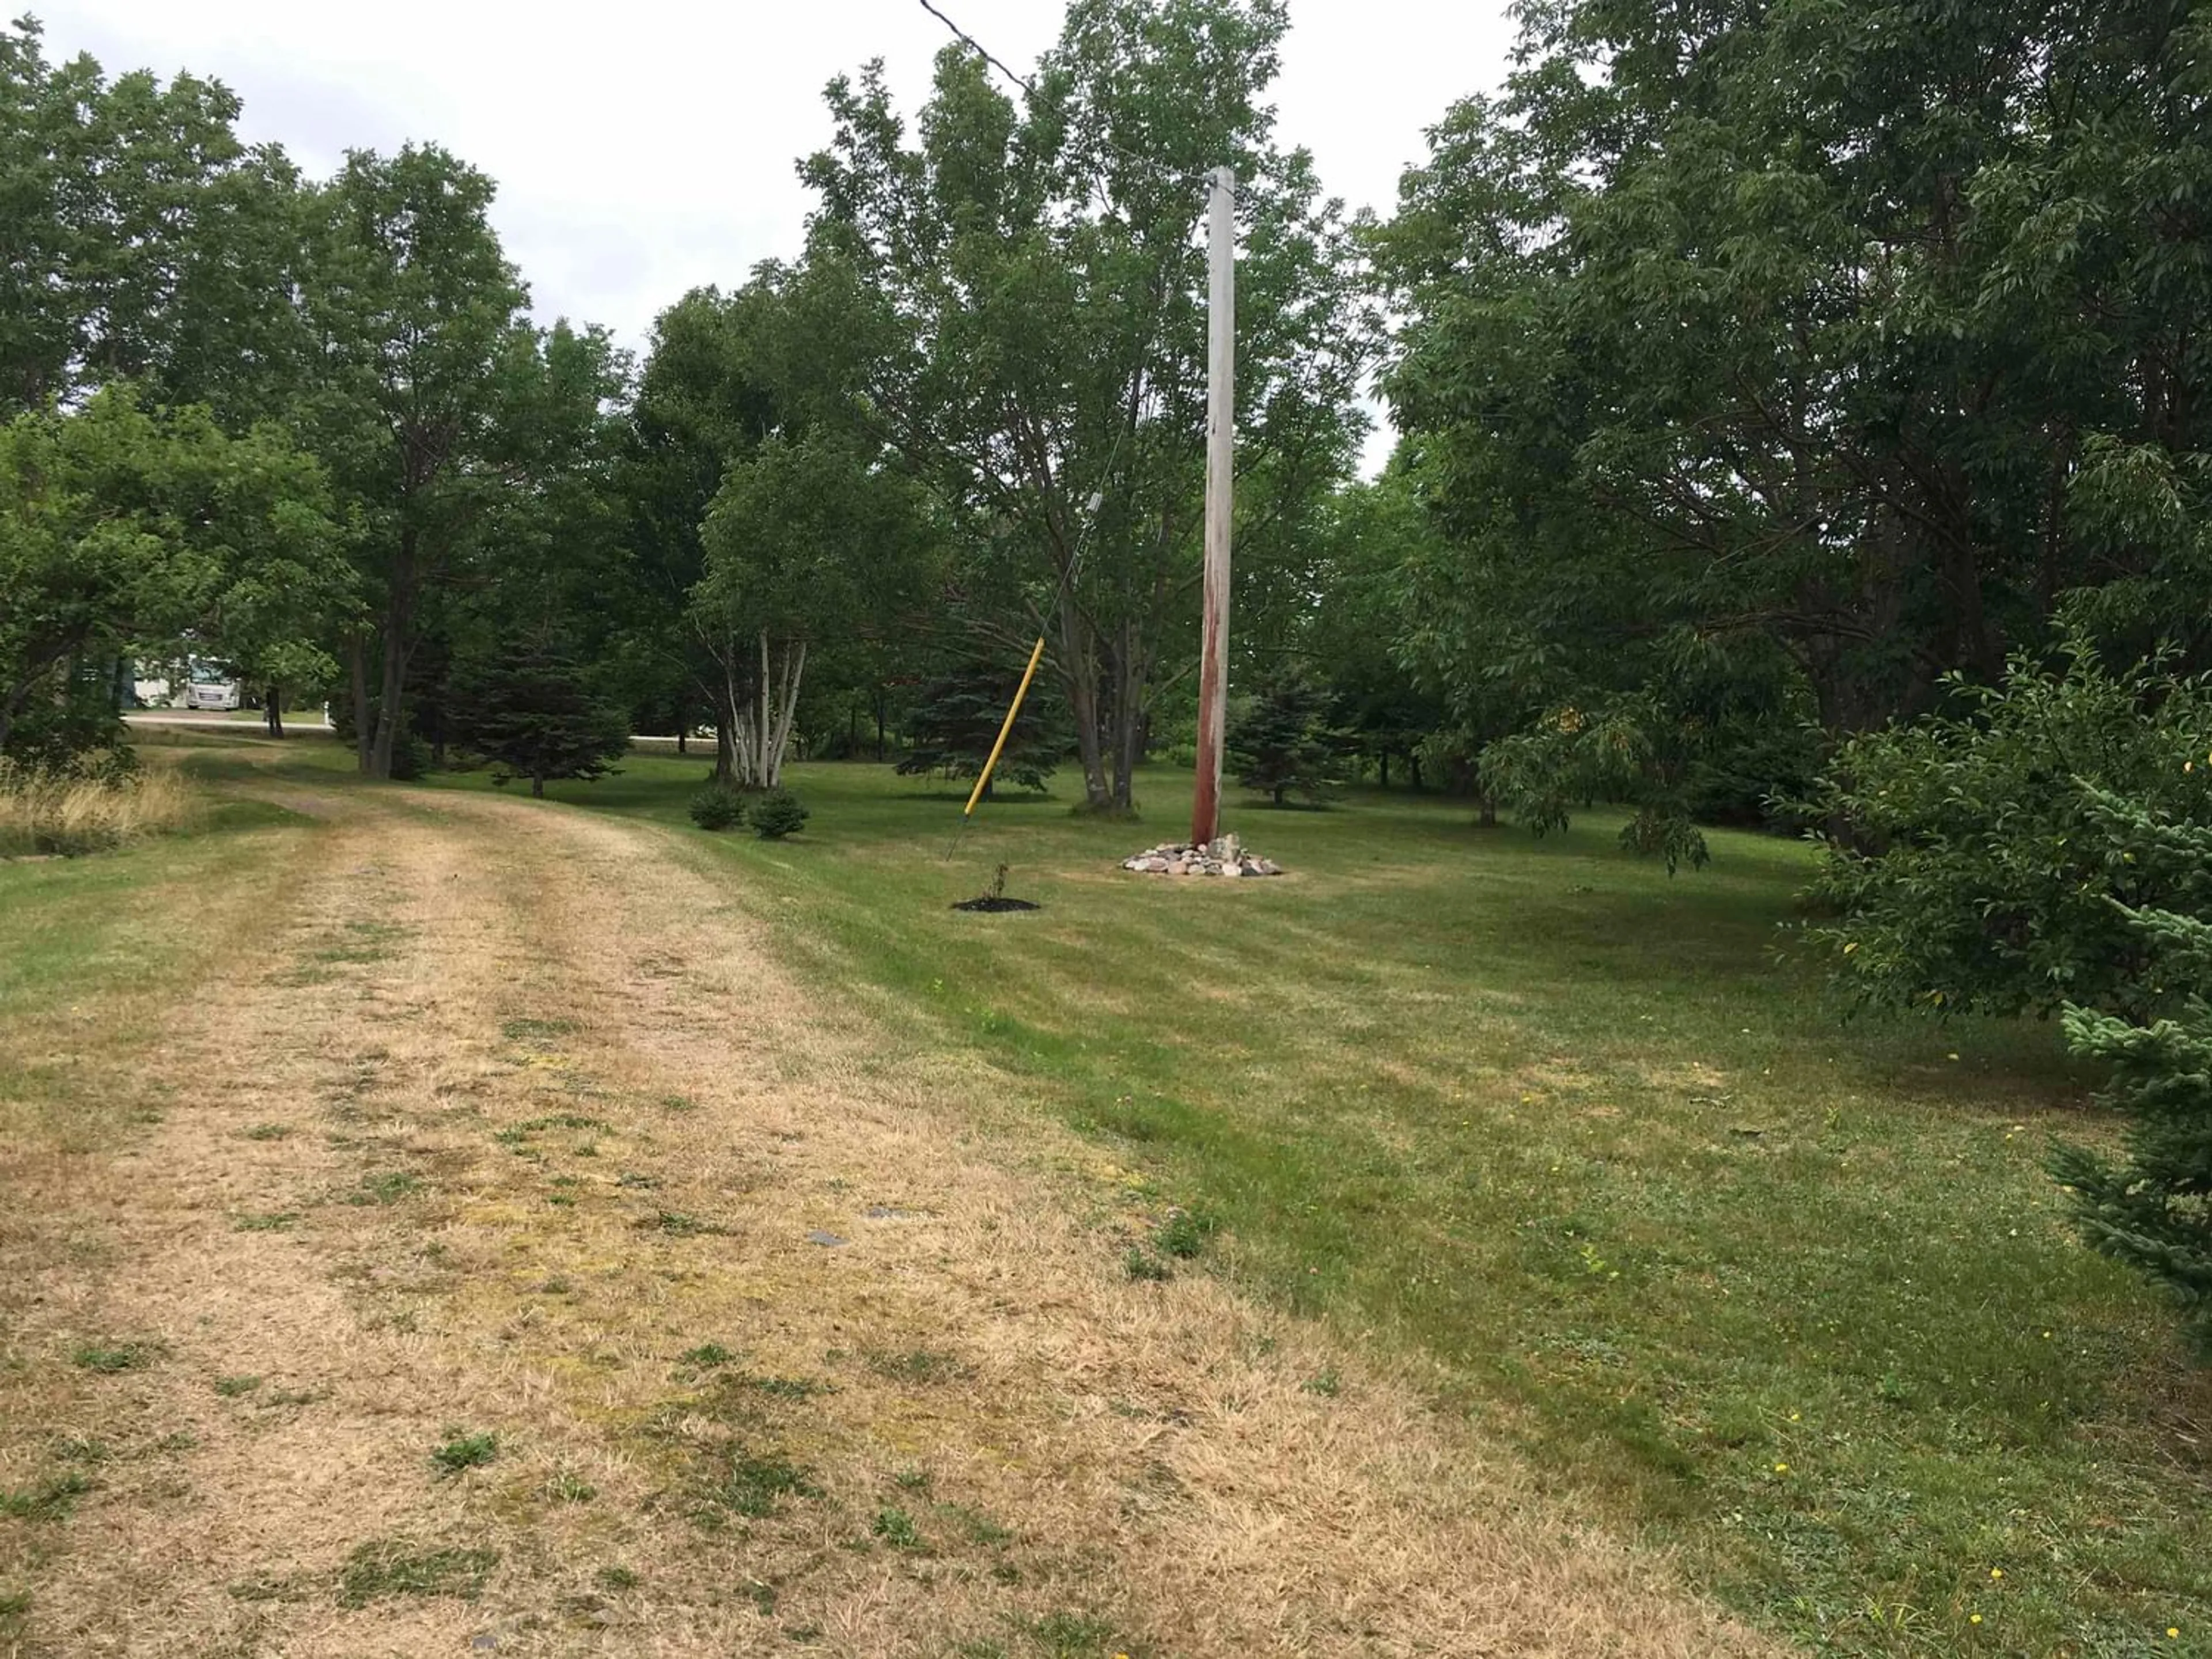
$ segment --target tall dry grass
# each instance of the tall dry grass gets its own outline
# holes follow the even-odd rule
[[[76,855],[110,849],[187,826],[198,815],[199,801],[181,775],[167,768],[143,771],[109,767],[70,772],[31,769],[0,760],[0,857],[40,854]]]

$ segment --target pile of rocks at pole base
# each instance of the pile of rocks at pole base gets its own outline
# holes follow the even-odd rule
[[[1173,875],[1196,875],[1237,878],[1273,876],[1283,873],[1280,866],[1245,849],[1236,835],[1227,835],[1202,845],[1189,843],[1165,843],[1125,860],[1122,867],[1133,872]]]

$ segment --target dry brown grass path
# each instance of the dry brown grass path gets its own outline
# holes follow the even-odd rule
[[[979,1063],[888,1048],[855,1000],[793,981],[721,872],[679,837],[634,823],[500,799],[332,790],[292,877],[237,901],[255,949],[219,994],[176,999],[153,1051],[99,1055],[120,1091],[160,1093],[161,1121],[93,1146],[48,1146],[18,1123],[0,1183],[10,1364],[0,1375],[0,1488],[28,1494],[0,1539],[31,1590],[14,1643],[21,1655],[1716,1655],[1762,1651],[1634,1549],[1555,1518],[1510,1468],[1423,1407],[1415,1377],[1341,1351],[1201,1272],[1133,1282],[1122,1258],[1137,1200],[1097,1175],[1095,1154],[1029,1115]]]

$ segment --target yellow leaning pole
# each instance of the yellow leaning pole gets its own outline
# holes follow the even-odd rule
[[[963,810],[963,823],[969,819],[988,786],[1040,662],[1046,645],[1045,636],[1039,636],[993,748]]]

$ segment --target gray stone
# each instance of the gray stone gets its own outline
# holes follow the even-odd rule
[[[815,1245],[832,1248],[845,1246],[848,1241],[839,1236],[825,1231],[817,1230],[807,1232],[806,1241]]]

